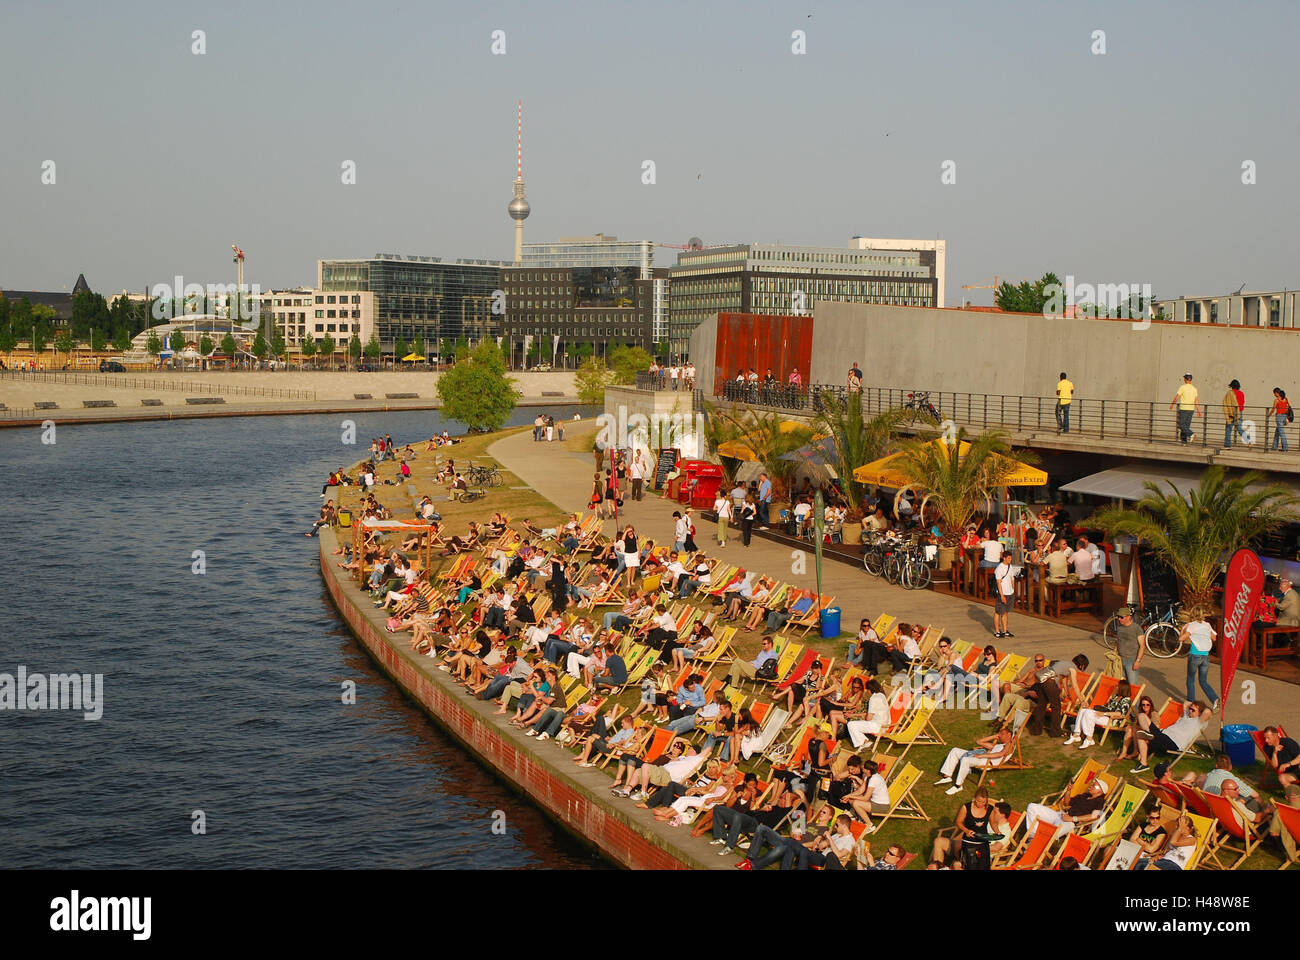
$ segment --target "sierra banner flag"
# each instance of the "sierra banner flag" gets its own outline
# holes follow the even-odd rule
[[[1242,548],[1235,553],[1228,565],[1225,585],[1221,659],[1222,692],[1220,698],[1222,720],[1235,672],[1254,620],[1255,611],[1261,597],[1265,574],[1259,555],[1247,548]]]

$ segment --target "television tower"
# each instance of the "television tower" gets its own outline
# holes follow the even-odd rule
[[[525,197],[525,190],[522,175],[522,101],[519,100],[517,110],[517,175],[513,185],[514,197],[508,207],[509,216],[515,221],[515,238],[514,261],[516,265],[522,265],[523,221],[530,215],[531,209]]]

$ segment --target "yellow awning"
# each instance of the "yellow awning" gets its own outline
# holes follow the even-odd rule
[[[854,472],[854,477],[858,482],[893,488],[902,488],[907,482],[899,468],[904,454],[896,453],[857,468]],[[1009,471],[1001,482],[1001,486],[1045,486],[1048,480],[1047,472],[995,453],[1000,464],[1005,463],[1010,464]],[[970,443],[962,441],[958,456],[964,456],[969,449]],[[930,442],[936,444],[945,443],[940,438]]]

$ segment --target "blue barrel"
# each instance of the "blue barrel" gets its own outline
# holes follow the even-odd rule
[[[822,639],[830,639],[838,637],[841,631],[841,611],[839,607],[827,607],[822,610],[820,616],[820,627]]]
[[[1259,729],[1253,725],[1241,724],[1231,724],[1222,726],[1221,737],[1224,751],[1229,757],[1234,768],[1238,767],[1247,766],[1255,762],[1255,744],[1251,735]]]

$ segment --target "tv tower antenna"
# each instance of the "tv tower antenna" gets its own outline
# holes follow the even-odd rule
[[[514,262],[519,266],[522,262],[523,222],[530,214],[531,208],[525,196],[525,189],[522,174],[522,100],[517,103],[517,174],[513,185],[514,195],[507,212],[515,222],[515,239]]]

